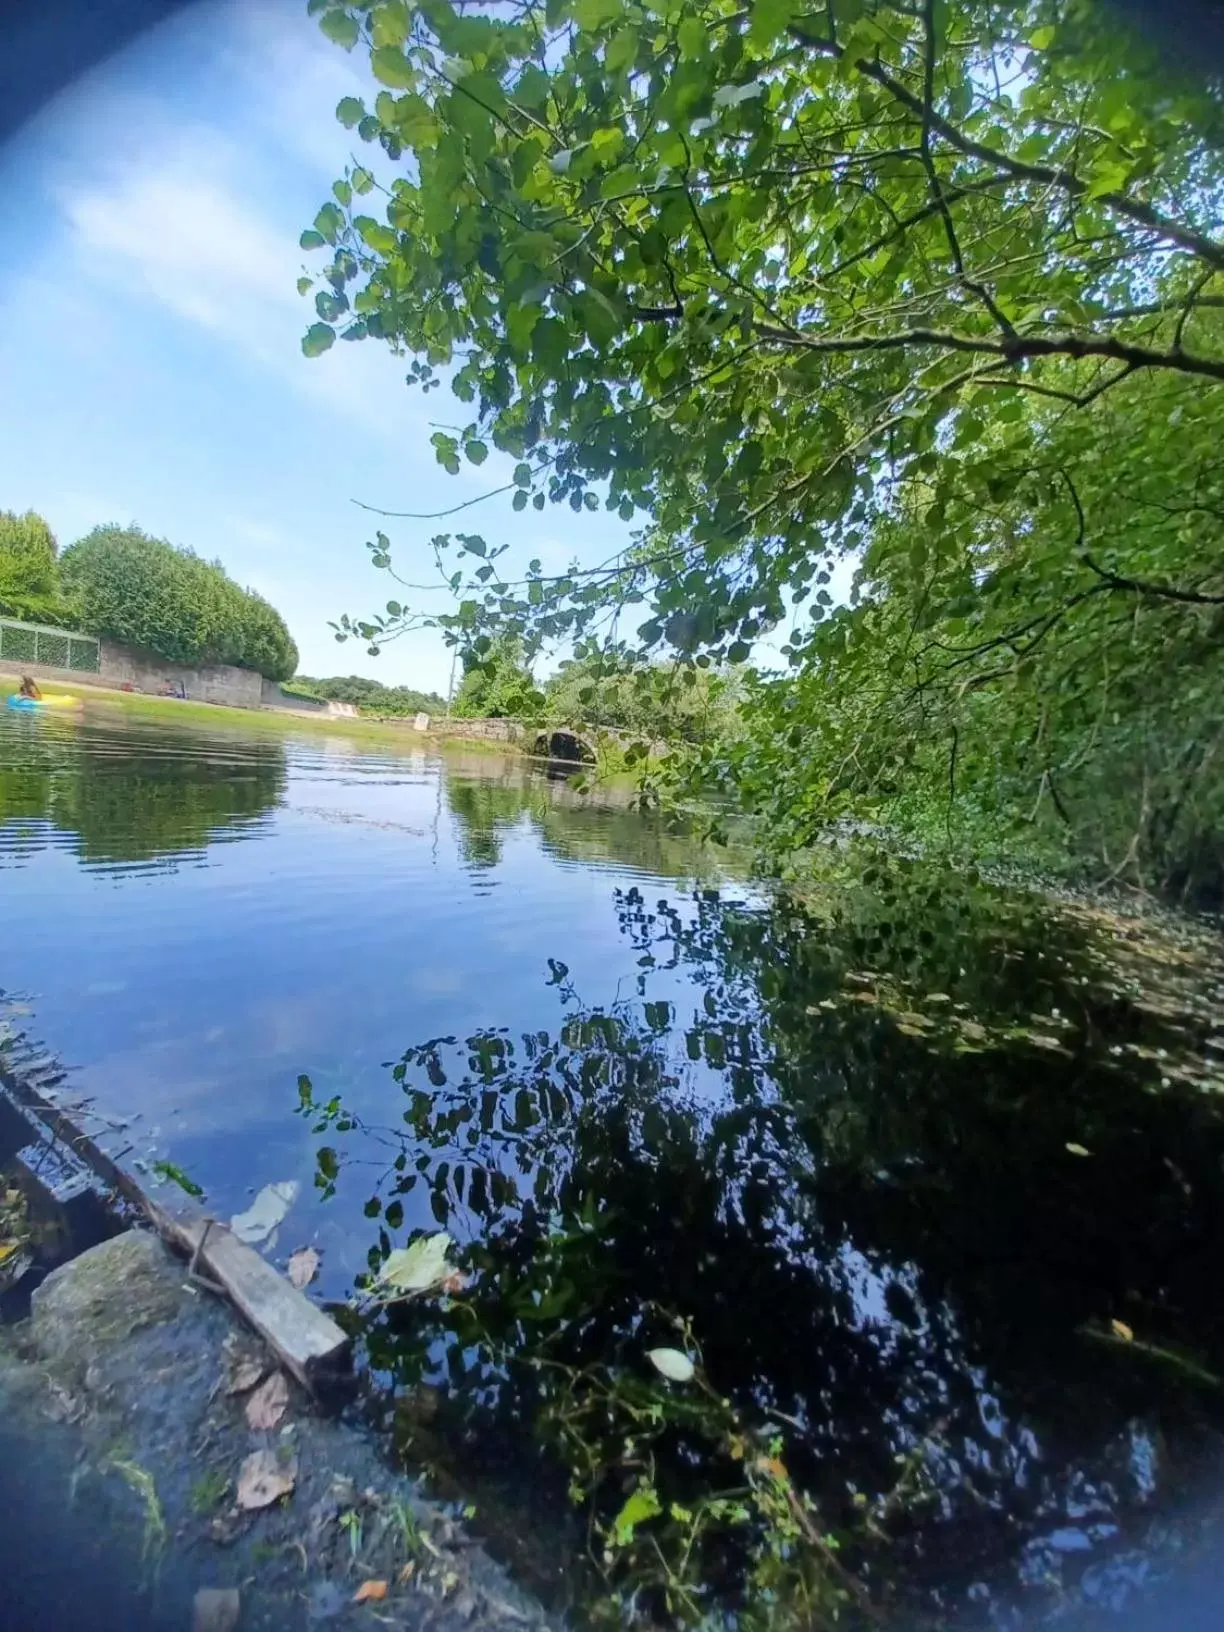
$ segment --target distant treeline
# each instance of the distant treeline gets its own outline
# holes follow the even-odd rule
[[[401,686],[389,687],[376,680],[350,674],[350,676],[319,679],[299,675],[291,684],[282,687],[288,694],[313,700],[351,703],[367,713],[398,716],[414,715],[421,712],[435,714],[446,709],[445,699],[433,692],[424,692]]]

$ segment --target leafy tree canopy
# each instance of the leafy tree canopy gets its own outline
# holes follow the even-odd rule
[[[31,510],[22,515],[5,510],[0,513],[0,614],[35,622],[58,623],[64,621],[64,610],[59,593],[57,543],[47,522]]]
[[[442,624],[466,650],[494,625],[528,640],[589,639],[636,608],[637,643],[701,662],[746,660],[763,631],[795,616],[789,659],[801,682],[759,689],[757,731],[787,771],[788,831],[796,841],[842,800],[879,800],[898,763],[954,794],[970,764],[1009,802],[1101,846],[1105,863],[1174,873],[1213,821],[1182,704],[1203,705],[1224,582],[1209,543],[1224,372],[1221,105],[1213,87],[1177,80],[1106,7],[1087,0],[860,0],[806,11],[791,1],[550,0],[506,6],[311,1],[330,37],[366,51],[382,89],[371,106],[346,97],[338,116],[404,166],[377,216],[366,169],[340,180],[302,244],[328,253],[305,351],[372,334],[412,354],[412,375],[426,390],[449,378],[471,421],[432,439],[445,469],[483,463],[491,446],[514,457],[513,507],[609,508],[641,526],[630,548],[601,568],[515,578],[481,537],[438,537],[460,605]],[[830,567],[845,553],[863,560],[858,607],[831,618]],[[769,769],[722,758],[705,769],[759,803]],[[1077,816],[1106,784],[1118,794],[1109,837],[1084,831]],[[340,624],[377,644],[412,620],[394,601],[384,617]],[[815,731],[834,758],[794,752]],[[373,559],[388,566],[392,543],[380,533]]]
[[[565,661],[544,687],[547,719],[557,724],[587,724],[635,734],[649,741],[725,742],[737,731],[737,702],[742,686],[736,674],[698,669],[673,662],[635,663],[624,653],[616,650]]]
[[[540,714],[543,700],[523,655],[521,643],[516,638],[503,636],[495,639],[480,638],[472,652],[465,656],[464,674],[454,699],[452,713],[459,718],[494,718],[533,719]]]
[[[128,527],[99,526],[64,552],[62,563],[63,580],[77,600],[81,626],[93,633],[143,647],[172,661],[186,663],[226,663],[253,669],[273,680],[289,679],[296,669],[298,652],[280,615],[262,597],[233,583],[222,567],[146,534],[135,525]]]

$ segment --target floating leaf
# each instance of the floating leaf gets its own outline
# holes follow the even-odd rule
[[[681,1351],[667,1346],[647,1351],[647,1357],[658,1371],[667,1379],[679,1383],[686,1383],[692,1380],[695,1373],[695,1366],[692,1360]]]
[[[613,1527],[616,1541],[624,1546],[631,1541],[637,1525],[657,1515],[662,1510],[658,1495],[652,1487],[644,1486],[632,1492],[615,1518]],[[673,1351],[654,1351],[659,1352],[677,1352]]]
[[[182,1168],[171,1162],[164,1160],[154,1160],[150,1165],[151,1173],[162,1180],[173,1183],[193,1198],[200,1199],[206,1195],[203,1187],[189,1177]]]
[[[289,1400],[287,1383],[284,1374],[278,1371],[268,1378],[251,1396],[246,1405],[246,1418],[248,1426],[254,1431],[270,1431],[278,1426],[286,1411]]]
[[[377,1288],[388,1289],[393,1296],[406,1296],[422,1293],[442,1284],[455,1272],[446,1254],[453,1243],[445,1231],[432,1235],[419,1238],[407,1247],[392,1251],[384,1263],[377,1278]]]
[[[231,1228],[238,1239],[249,1244],[254,1244],[265,1240],[282,1221],[296,1198],[299,1187],[295,1180],[270,1184],[260,1191],[249,1209],[231,1218]]]
[[[294,1252],[288,1261],[287,1270],[288,1278],[296,1288],[303,1289],[311,1283],[317,1274],[320,1261],[319,1253],[313,1247],[306,1247]]]
[[[379,1578],[365,1581],[353,1596],[353,1603],[380,1601],[386,1597],[388,1592],[388,1582]]]
[[[244,1460],[239,1471],[236,1493],[237,1507],[250,1511],[262,1509],[292,1493],[296,1483],[296,1460],[285,1463],[279,1461],[274,1451],[265,1449],[253,1453]]]
[[[1069,1153],[1078,1157],[1086,1157],[1090,1156],[1090,1151],[1082,1145],[1074,1142],[1067,1142],[1065,1148]]]

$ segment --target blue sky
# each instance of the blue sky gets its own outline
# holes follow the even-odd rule
[[[300,355],[300,336],[314,314],[294,286],[305,260],[297,242],[355,148],[369,165],[372,152],[333,118],[340,97],[369,89],[365,63],[326,41],[299,0],[212,0],[152,31],[51,104],[0,155],[0,250],[7,273],[0,294],[0,507],[45,514],[64,546],[99,522],[130,522],[222,562],[234,577],[260,591],[283,612],[300,647],[305,673],[356,672],[445,691],[451,658],[431,631],[410,635],[372,660],[356,642],[337,646],[326,621],[340,612],[367,613],[396,591],[393,583],[369,566],[364,544],[378,522],[353,506],[354,498],[390,509],[437,510],[501,485],[513,466],[496,456],[452,479],[438,467],[428,440],[433,423],[469,417],[441,391],[425,399],[404,385],[404,365],[375,342],[339,346],[313,362]],[[628,539],[628,528],[605,514],[576,517],[566,507],[514,516],[506,495],[446,523],[385,523],[405,577],[422,577],[428,537],[456,524],[553,565],[604,558]]]

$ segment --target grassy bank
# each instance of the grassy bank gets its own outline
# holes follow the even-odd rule
[[[444,728],[421,733],[412,728],[371,719],[318,715],[287,711],[246,709],[115,690],[91,684],[74,685],[64,682],[39,679],[39,688],[46,696],[71,695],[80,697],[90,710],[109,709],[136,718],[275,734],[301,731],[309,735],[344,736],[382,746],[394,744],[404,749],[452,746],[499,755],[516,752],[513,745],[450,735]],[[0,676],[0,699],[17,691],[20,681],[18,676]]]

